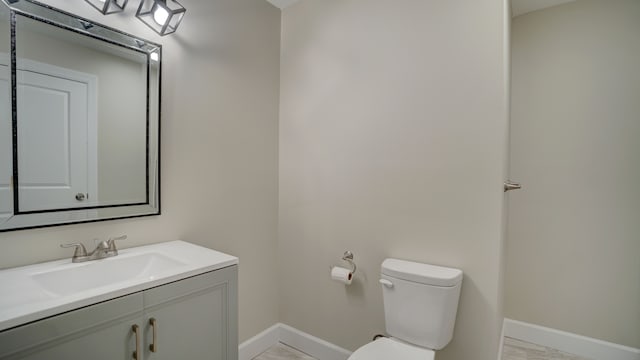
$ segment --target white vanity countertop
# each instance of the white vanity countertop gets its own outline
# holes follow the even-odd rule
[[[182,241],[167,242],[119,250],[119,255],[109,258],[81,263],[71,263],[72,258],[10,269],[0,270],[0,331],[75,309],[172,282],[211,271],[238,264],[239,258]]]

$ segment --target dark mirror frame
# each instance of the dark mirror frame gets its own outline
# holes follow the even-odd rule
[[[9,15],[11,39],[10,61],[11,93],[11,107],[13,166],[12,172],[13,215],[6,219],[0,219],[0,232],[90,222],[147,216],[160,215],[160,105],[162,46],[158,44],[97,23],[38,2],[33,0],[0,0],[0,6],[5,6]],[[17,139],[18,116],[17,111],[16,45],[16,19],[17,15],[38,21],[100,41],[146,55],[147,68],[146,121],[147,126],[146,147],[146,202],[142,203],[107,205],[62,209],[52,209],[23,212],[19,210],[18,184]],[[157,74],[157,94],[150,94],[150,81],[152,66]],[[152,102],[157,104],[156,117],[150,118]],[[150,152],[155,152],[154,162],[150,163]],[[159,55],[157,60],[151,61],[151,53]],[[151,96],[157,96],[155,101],[151,101]]]

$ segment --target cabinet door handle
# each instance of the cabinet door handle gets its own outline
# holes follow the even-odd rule
[[[152,328],[152,342],[149,346],[150,351],[154,353],[157,352],[157,320],[154,318],[149,319],[149,323]]]
[[[132,327],[132,331],[133,331],[135,335],[136,345],[136,349],[133,353],[133,358],[134,360],[138,360],[140,359],[139,355],[141,354],[140,351],[140,335],[139,326],[135,323]]]

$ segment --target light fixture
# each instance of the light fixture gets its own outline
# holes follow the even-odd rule
[[[172,0],[142,0],[136,14],[139,19],[156,32],[162,36],[170,34],[176,31],[186,11],[186,9],[176,1]]]
[[[84,0],[99,11],[105,15],[111,14],[123,11],[128,1],[129,0]]]

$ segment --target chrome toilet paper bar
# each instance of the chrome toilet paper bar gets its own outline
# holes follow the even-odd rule
[[[357,267],[353,260],[354,256],[351,251],[346,251],[343,255],[342,260],[348,262],[350,266],[350,269],[345,268],[337,266],[329,266],[331,279],[345,284],[350,285]]]
[[[342,260],[347,261],[351,266],[352,267],[351,272],[353,274],[355,274],[356,270],[356,265],[353,260],[354,260],[354,256],[352,252],[347,250],[348,251],[345,251],[343,255]]]

